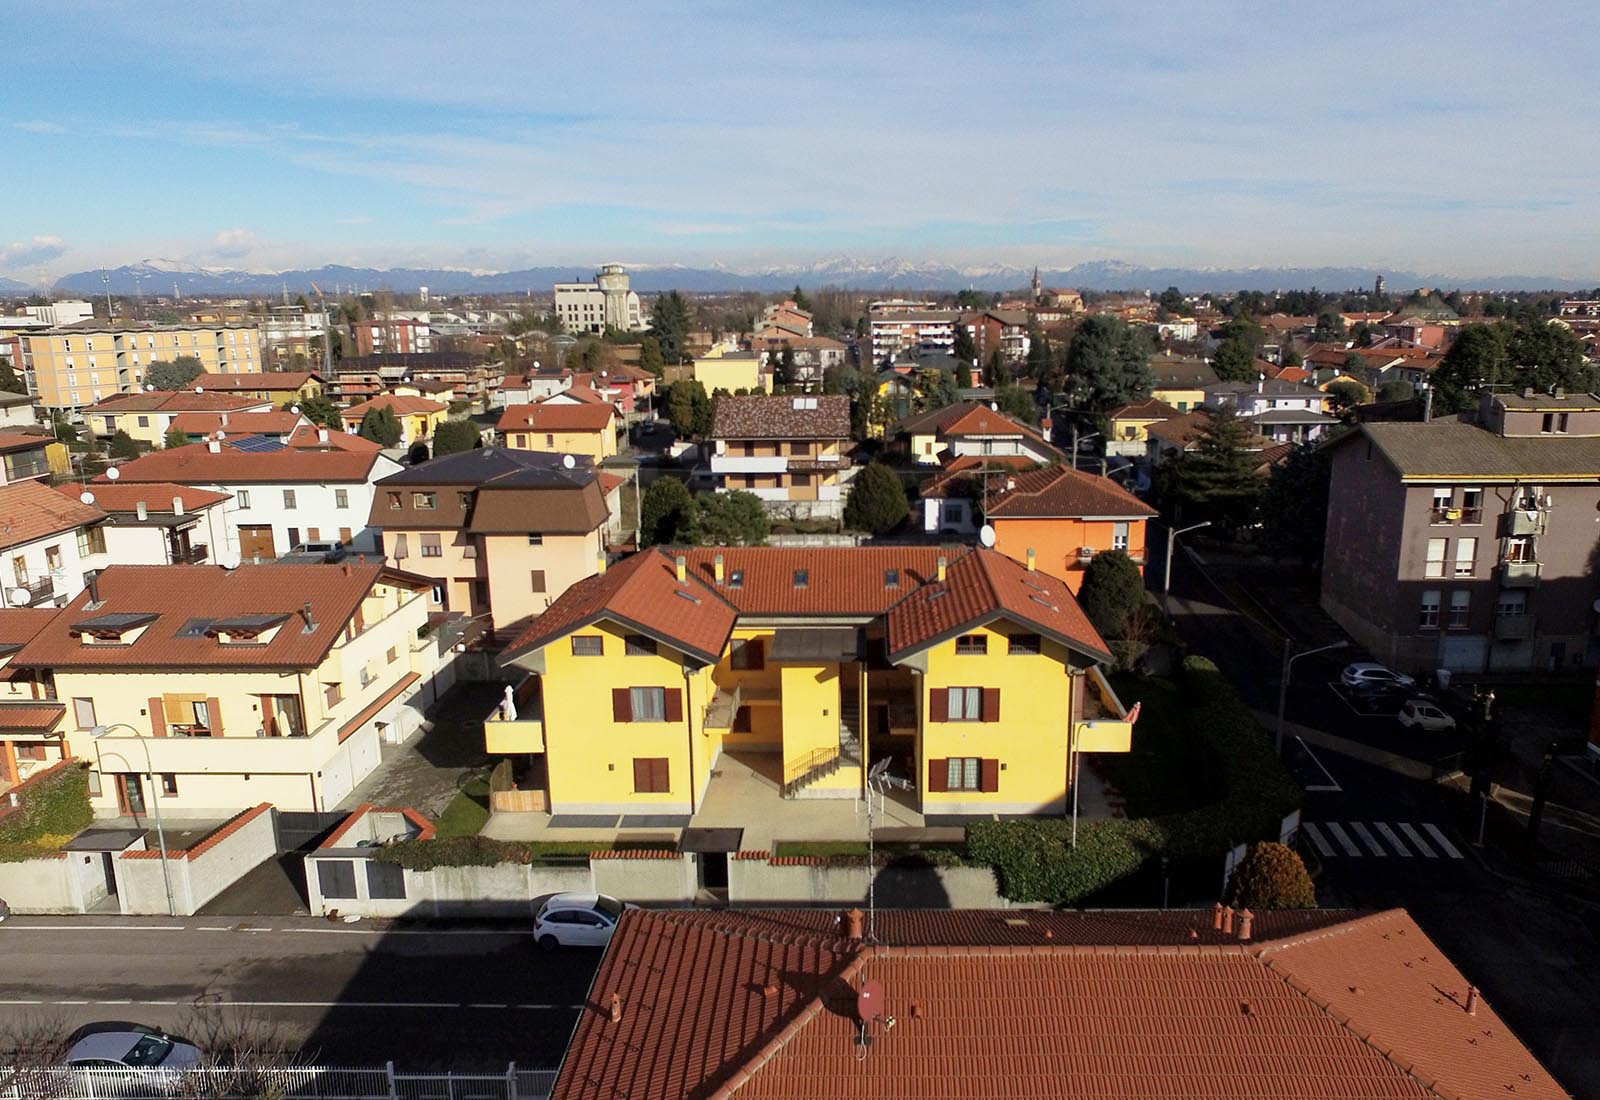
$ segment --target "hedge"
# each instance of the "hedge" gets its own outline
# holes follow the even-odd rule
[[[425,871],[443,867],[492,866],[503,863],[529,864],[552,858],[564,862],[601,850],[623,850],[659,847],[659,844],[621,843],[598,841],[523,842],[497,840],[476,835],[439,837],[428,840],[408,840],[366,850],[375,861],[396,863],[409,870]]]
[[[0,846],[57,847],[89,826],[93,817],[88,791],[88,766],[81,764],[74,764],[17,787],[18,807],[0,819]]]
[[[1132,874],[1150,857],[1219,853],[1242,841],[1277,837],[1281,819],[1300,805],[1301,791],[1278,761],[1267,735],[1242,700],[1209,660],[1192,656],[1184,661],[1185,722],[1192,734],[1205,740],[1221,761],[1223,793],[1219,801],[1191,811],[1144,819],[1079,821],[1077,849],[1070,848],[1071,821],[1056,819],[975,822],[967,826],[969,854],[995,868],[1003,895],[1016,902],[1075,903]]]

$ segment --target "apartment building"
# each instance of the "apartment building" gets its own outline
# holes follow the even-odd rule
[[[646,329],[640,297],[630,289],[630,278],[622,264],[604,264],[592,282],[578,281],[554,284],[554,308],[563,332],[571,334],[591,333],[601,334],[608,330],[633,332]]]
[[[108,564],[102,524],[106,517],[100,509],[75,497],[66,496],[38,480],[28,479],[0,486],[0,587],[6,607],[32,607],[61,606],[84,588],[85,574]]]
[[[46,687],[33,678],[19,675],[9,668],[12,658],[48,624],[59,611],[55,608],[9,608],[0,603],[0,793],[61,761],[72,757],[72,747],[63,728],[64,706],[47,696]]]
[[[953,355],[956,329],[962,316],[958,310],[935,309],[932,303],[901,300],[871,302],[868,314],[868,338],[873,363],[882,366],[903,355],[916,359],[931,355]]]
[[[158,799],[167,818],[225,816],[265,801],[285,810],[330,810],[380,762],[382,744],[401,741],[417,729],[422,686],[437,685],[442,665],[437,639],[427,635],[427,583],[375,564],[245,566],[231,570],[206,565],[112,566],[14,653],[7,666],[12,675],[32,679],[60,713],[55,728],[91,766],[91,799],[97,815],[145,817]]]
[[[1180,413],[1189,412],[1205,403],[1207,388],[1220,382],[1214,370],[1204,359],[1167,356],[1155,356],[1149,361],[1153,380],[1151,397],[1173,407]]]
[[[267,413],[277,411],[270,401],[224,393],[205,392],[197,388],[177,391],[145,391],[113,395],[82,411],[85,422],[92,433],[105,439],[120,431],[151,448],[162,448],[167,433],[178,417],[196,413],[218,416],[222,414]]]
[[[616,411],[611,404],[602,400],[583,400],[573,396],[574,390],[570,389],[536,404],[507,406],[496,425],[497,432],[504,446],[515,449],[582,458],[596,464],[618,452]]]
[[[1366,423],[1330,444],[1332,470],[1321,600],[1323,608],[1379,659],[1414,672],[1440,668],[1476,672],[1505,669],[1571,670],[1600,662],[1600,574],[1595,569],[1596,515],[1600,513],[1600,397],[1590,394],[1537,394],[1486,393],[1475,417],[1423,423]]]
[[[432,608],[479,618],[486,616],[498,631],[543,612],[575,582],[594,574],[603,555],[613,511],[606,500],[622,481],[585,463],[568,468],[558,454],[489,447],[444,456],[390,475],[379,482],[368,523],[380,532],[387,561],[432,581]]]
[[[300,306],[273,306],[269,315],[259,318],[263,360],[267,366],[279,368],[308,361],[320,363],[324,357],[323,343],[327,338],[330,320],[326,310],[308,310]]]
[[[772,507],[792,508],[816,515],[837,515],[842,509],[844,486],[852,475],[849,398],[842,395],[723,396],[715,399],[711,439],[714,449],[709,466],[721,489],[751,491]]]
[[[813,314],[809,311],[801,308],[792,300],[765,306],[760,317],[754,322],[753,333],[756,340],[763,343],[810,337],[814,335]]]
[[[773,367],[767,356],[761,352],[740,349],[737,344],[725,342],[715,345],[704,354],[696,357],[691,367],[692,378],[704,387],[708,395],[715,395],[720,391],[730,394],[742,392],[755,393],[771,393],[773,386]]]
[[[1148,450],[1148,428],[1180,415],[1180,410],[1154,397],[1142,401],[1129,403],[1109,410],[1105,415],[1108,426],[1105,436],[1104,450],[1107,456],[1144,457]]]
[[[1039,431],[978,401],[965,401],[907,417],[890,427],[887,434],[893,445],[911,456],[922,466],[949,466],[965,457],[1025,467],[1057,460],[1063,456]]]
[[[994,309],[976,313],[963,315],[959,321],[974,341],[980,365],[987,365],[991,356],[997,351],[1005,361],[1015,363],[1025,360],[1031,347],[1030,325],[1031,319],[1027,311]]]
[[[401,427],[400,447],[408,447],[417,442],[425,442],[431,439],[439,424],[446,419],[448,408],[446,404],[416,396],[399,396],[392,394],[383,394],[346,409],[341,413],[341,422],[345,432],[353,435],[359,433],[364,419],[369,412],[386,408],[394,414]]]
[[[46,408],[77,411],[118,393],[133,393],[142,387],[146,373],[153,363],[193,356],[208,374],[261,371],[260,335],[254,326],[226,324],[208,325],[142,325],[120,322],[84,321],[69,325],[17,335],[22,371],[35,401]]]
[[[225,506],[230,500],[229,494],[166,482],[124,482],[98,481],[90,489],[68,483],[56,489],[70,501],[90,505],[105,514],[97,529],[104,546],[105,563],[153,565],[168,564],[201,564],[210,560],[212,546],[223,547],[228,543]]]
[[[427,354],[435,350],[432,330],[428,321],[403,317],[390,317],[354,322],[349,326],[356,356]]]
[[[551,812],[693,815],[701,804],[721,753],[739,751],[777,756],[774,798],[860,798],[867,763],[887,758],[924,814],[1060,813],[1069,800],[1070,752],[1127,750],[1132,727],[1096,667],[1110,655],[1064,583],[990,550],[971,550],[949,558],[934,547],[797,549],[735,548],[643,552],[575,585],[506,650],[501,662],[537,676],[539,706],[485,726],[490,753],[542,755]]]
[[[0,431],[31,427],[39,423],[39,416],[32,397],[27,394],[0,393]],[[0,354],[3,354],[3,341],[0,341]]]
[[[376,482],[400,469],[399,463],[382,455],[378,443],[324,428],[299,427],[286,439],[257,436],[229,437],[152,453],[118,467],[122,483],[174,483],[227,494],[230,499],[224,506],[227,530],[223,545],[212,544],[210,561],[224,565],[271,559],[307,541],[338,541],[356,552],[377,554],[381,549],[377,532],[368,527]]]

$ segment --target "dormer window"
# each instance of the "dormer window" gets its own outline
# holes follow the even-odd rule
[[[71,625],[69,633],[78,637],[85,646],[105,646],[132,645],[156,619],[157,615],[146,613],[113,613],[93,617]]]

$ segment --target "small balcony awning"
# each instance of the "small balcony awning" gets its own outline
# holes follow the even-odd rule
[[[859,631],[852,627],[777,629],[767,660],[774,662],[805,663],[846,662],[859,659],[861,648]]]

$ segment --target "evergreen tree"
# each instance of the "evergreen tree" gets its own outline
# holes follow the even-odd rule
[[[682,481],[673,476],[659,476],[645,490],[640,503],[640,520],[639,545],[641,549],[649,546],[687,541],[694,504],[693,499]]]
[[[764,544],[770,532],[770,523],[763,501],[753,493],[741,489],[704,494],[694,501],[690,517],[690,532],[692,540],[699,545],[732,546],[755,546]]]
[[[778,385],[787,391],[798,385],[799,381],[794,350],[788,341],[784,340],[776,357],[776,380]]]
[[[664,362],[668,364],[682,364],[685,360],[687,335],[691,326],[689,309],[686,301],[676,289],[657,296],[652,311],[652,321],[651,334],[657,339]]]
[[[163,448],[168,449],[187,445],[189,441],[187,434],[175,426],[168,429],[163,440]]]
[[[811,301],[799,284],[796,284],[791,295],[791,299],[795,304],[798,309],[808,312],[813,312],[813,306]]]
[[[482,446],[481,437],[478,427],[469,420],[446,420],[438,426],[433,437],[433,453],[435,457],[476,449]]]
[[[26,383],[17,375],[9,361],[0,360],[0,393],[27,394]]]
[[[968,326],[963,323],[957,323],[953,351],[956,358],[965,364],[975,362],[978,357],[978,349]]]
[[[146,372],[145,382],[160,391],[174,391],[186,388],[204,373],[204,366],[198,358],[191,356],[180,356],[170,361],[152,363]]]
[[[1245,318],[1236,318],[1223,327],[1221,341],[1214,354],[1212,365],[1219,378],[1224,381],[1255,381],[1259,372],[1255,362],[1265,335],[1264,331],[1253,322]]]
[[[1119,318],[1102,314],[1086,318],[1078,327],[1068,347],[1066,361],[1073,403],[1079,408],[1101,412],[1126,404],[1147,399],[1154,384],[1154,377],[1149,366],[1150,344],[1143,330],[1133,328]]]
[[[1253,437],[1247,424],[1232,407],[1225,407],[1212,414],[1193,450],[1176,457],[1161,468],[1162,496],[1182,509],[1182,520],[1209,519],[1227,530],[1237,530],[1252,523],[1264,485],[1254,472],[1260,461],[1258,453],[1250,449]]]
[[[1085,572],[1078,600],[1087,616],[1104,639],[1119,639],[1125,637],[1129,618],[1140,609],[1144,596],[1144,582],[1138,567],[1124,550],[1109,550],[1095,554]]]
[[[402,427],[393,409],[387,406],[368,408],[359,427],[359,433],[362,437],[379,443],[383,448],[394,448],[400,443],[403,433]]]
[[[958,358],[958,365],[956,379],[956,385],[959,390],[966,390],[971,389],[973,380],[968,360]]]
[[[677,437],[683,439],[702,439],[709,434],[712,426],[713,404],[702,383],[698,381],[685,379],[674,383],[667,389],[666,406],[667,416]]]
[[[111,458],[122,459],[133,459],[139,457],[140,451],[136,441],[125,431],[119,428],[111,438],[108,449],[108,453]]]
[[[661,378],[664,372],[663,356],[659,341],[655,336],[647,334],[640,341],[640,355],[639,366],[654,375],[657,379]]]
[[[1264,548],[1277,559],[1293,558],[1311,566],[1321,560],[1325,538],[1332,461],[1326,449],[1313,445],[1295,447],[1285,460],[1271,469],[1260,507],[1262,523],[1261,537]]]
[[[905,488],[898,474],[886,464],[874,462],[862,469],[852,480],[843,515],[844,525],[849,529],[865,531],[880,535],[897,528],[906,518],[910,511]]]
[[[999,388],[996,393],[996,402],[1001,412],[1030,425],[1037,425],[1039,418],[1039,406],[1032,391],[1023,386],[1007,384]]]
[[[319,394],[308,398],[303,398],[286,402],[282,408],[288,410],[299,409],[300,414],[312,423],[321,426],[337,429],[342,428],[341,409],[329,399]]]

